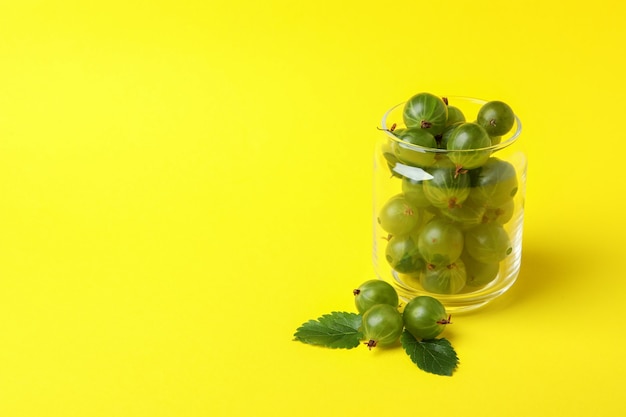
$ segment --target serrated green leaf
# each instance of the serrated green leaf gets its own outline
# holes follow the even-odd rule
[[[350,349],[359,346],[363,336],[359,329],[361,325],[362,319],[359,314],[346,312],[331,312],[333,313],[323,315],[316,320],[310,320],[299,327],[294,335],[295,339],[304,343],[332,348],[337,348]]]
[[[425,340],[418,341],[411,333],[404,329],[401,339],[402,346],[413,362],[421,369],[427,372],[439,375],[451,376],[458,365],[459,360],[455,351],[450,342],[445,338]]]

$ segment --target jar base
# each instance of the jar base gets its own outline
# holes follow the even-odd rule
[[[418,296],[430,296],[438,299],[445,306],[447,313],[454,314],[470,312],[480,309],[507,292],[517,279],[517,273],[508,276],[505,286],[500,281],[496,289],[490,285],[472,292],[451,295],[430,293],[407,285],[394,270],[392,274],[393,279],[387,281],[392,284],[398,293],[399,297],[405,304],[412,299]],[[499,281],[497,277],[494,283]]]

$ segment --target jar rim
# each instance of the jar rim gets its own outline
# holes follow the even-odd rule
[[[436,153],[448,153],[453,152],[457,153],[483,151],[497,151],[505,148],[515,143],[521,134],[522,128],[521,122],[517,114],[514,114],[515,122],[515,129],[511,135],[506,137],[506,140],[502,140],[500,143],[491,145],[487,147],[475,149],[452,150],[426,147],[410,143],[396,136],[388,125],[388,117],[400,107],[405,106],[406,100],[395,105],[385,112],[381,121],[382,126],[381,129],[389,138],[395,142],[402,144],[403,147],[407,147],[414,150],[427,153],[429,152]],[[464,96],[444,96],[453,101],[464,101],[482,105],[488,102],[487,100]]]

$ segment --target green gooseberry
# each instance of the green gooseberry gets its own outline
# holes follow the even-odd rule
[[[428,296],[419,296],[410,300],[405,307],[403,314],[403,320],[406,330],[416,338],[426,340],[435,338],[442,333],[448,323],[450,325],[450,316],[447,315],[445,308],[441,302],[435,298]]]
[[[363,283],[357,288],[353,290],[355,305],[359,313],[363,314],[373,306],[379,304],[387,304],[397,308],[399,303],[399,297],[394,287],[390,284],[388,282],[377,279],[373,279]]]
[[[427,167],[433,165],[435,161],[436,153],[429,150],[437,148],[437,142],[435,138],[428,130],[417,127],[404,129],[399,133],[393,132],[403,141],[395,143],[395,155],[399,161],[408,165],[418,167]]]
[[[515,116],[513,111],[509,105],[501,101],[491,101],[484,104],[479,110],[477,117],[477,123],[481,125],[487,132],[491,136],[501,136],[509,132],[513,126],[515,121]]]
[[[362,331],[368,347],[370,349],[377,346],[390,346],[398,341],[403,331],[404,325],[402,314],[397,309],[397,308],[387,304],[378,304],[373,306],[364,313],[362,319]]]
[[[485,148],[491,147],[491,139],[483,127],[475,123],[462,123],[451,132],[446,144],[446,148],[450,151],[448,155],[450,159],[457,167],[457,172],[461,169],[473,169],[482,166],[489,158],[491,154],[491,150]]]
[[[448,116],[448,108],[443,99],[430,93],[423,92],[412,96],[405,104],[403,110],[403,118],[404,122],[407,127],[416,127],[428,130],[434,136],[441,134],[446,124]]]

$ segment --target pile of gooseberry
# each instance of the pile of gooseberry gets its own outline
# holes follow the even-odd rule
[[[401,191],[387,200],[377,214],[378,223],[386,235],[385,258],[394,271],[412,277],[425,291],[436,294],[454,294],[476,290],[486,286],[497,278],[501,262],[512,253],[511,240],[504,226],[513,216],[515,207],[513,199],[519,189],[515,166],[493,153],[502,139],[512,128],[515,122],[515,116],[510,106],[500,101],[485,102],[480,108],[474,121],[468,122],[460,109],[449,104],[447,99],[428,93],[419,93],[410,98],[403,106],[403,127],[388,129],[395,138],[389,140],[383,154],[393,175],[402,182]],[[393,169],[398,163],[425,171],[428,179],[416,180],[405,176]]]
[[[395,288],[385,281],[376,279],[364,282],[353,292],[357,309],[362,316],[362,330],[366,344],[370,349],[377,346],[389,346],[397,342],[405,329],[417,339],[422,340],[428,340],[436,338],[450,322],[450,316],[446,315],[446,310],[442,303],[435,298],[428,296],[421,296],[413,298],[405,305],[402,314],[399,310],[399,298]]]

